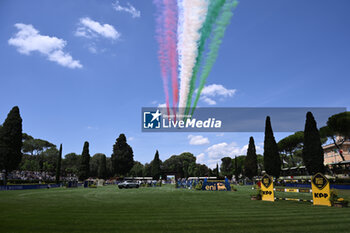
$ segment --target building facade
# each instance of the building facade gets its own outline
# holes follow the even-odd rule
[[[326,165],[334,163],[338,163],[343,161],[337,148],[333,142],[332,144],[330,144],[323,146],[324,154],[324,164]],[[346,140],[341,147],[341,149],[343,153],[343,155],[346,161],[350,161],[350,140]],[[339,138],[336,139],[339,140]]]

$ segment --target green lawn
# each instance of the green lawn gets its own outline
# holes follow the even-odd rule
[[[273,203],[260,201],[251,201],[249,195],[254,192],[249,186],[239,187],[237,192],[217,192],[176,189],[171,186],[164,186],[160,188],[120,189],[115,186],[108,186],[95,189],[67,189],[63,188],[46,190],[0,191],[0,232],[95,232],[192,232],[313,232],[350,232],[350,208],[337,208],[314,206],[310,203],[287,201],[278,201]]]

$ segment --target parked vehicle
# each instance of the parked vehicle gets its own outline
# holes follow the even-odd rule
[[[140,184],[139,186],[139,183],[130,181],[123,181],[123,182],[118,184],[119,189],[126,188],[139,188]]]

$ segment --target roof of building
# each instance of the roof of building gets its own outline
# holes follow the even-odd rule
[[[336,147],[334,143],[330,144],[323,146],[323,149],[327,149],[331,148]],[[345,141],[343,144],[343,146],[346,145],[350,145],[350,141]]]

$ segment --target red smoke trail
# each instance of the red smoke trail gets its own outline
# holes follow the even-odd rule
[[[168,69],[170,73],[172,85],[172,91],[173,95],[172,98],[174,115],[176,112],[176,108],[178,101],[178,71],[177,73],[178,66],[178,62],[177,57],[178,59],[177,48],[177,32],[178,24],[177,26],[178,21],[177,12],[177,0],[164,0],[165,12],[165,22],[164,26],[166,46],[168,58],[167,59],[169,65]],[[176,121],[176,116],[175,119]]]
[[[164,7],[162,3],[162,0],[154,0],[154,4],[155,4],[157,9],[156,16],[157,14],[156,23],[156,38],[158,42],[159,46],[158,54],[159,62],[160,62],[161,74],[163,81],[163,85],[166,101],[167,114],[169,115],[170,114],[169,105],[169,101],[168,80],[168,71],[167,67],[168,61],[166,51],[166,43],[164,35],[164,31],[163,27],[165,20]]]

